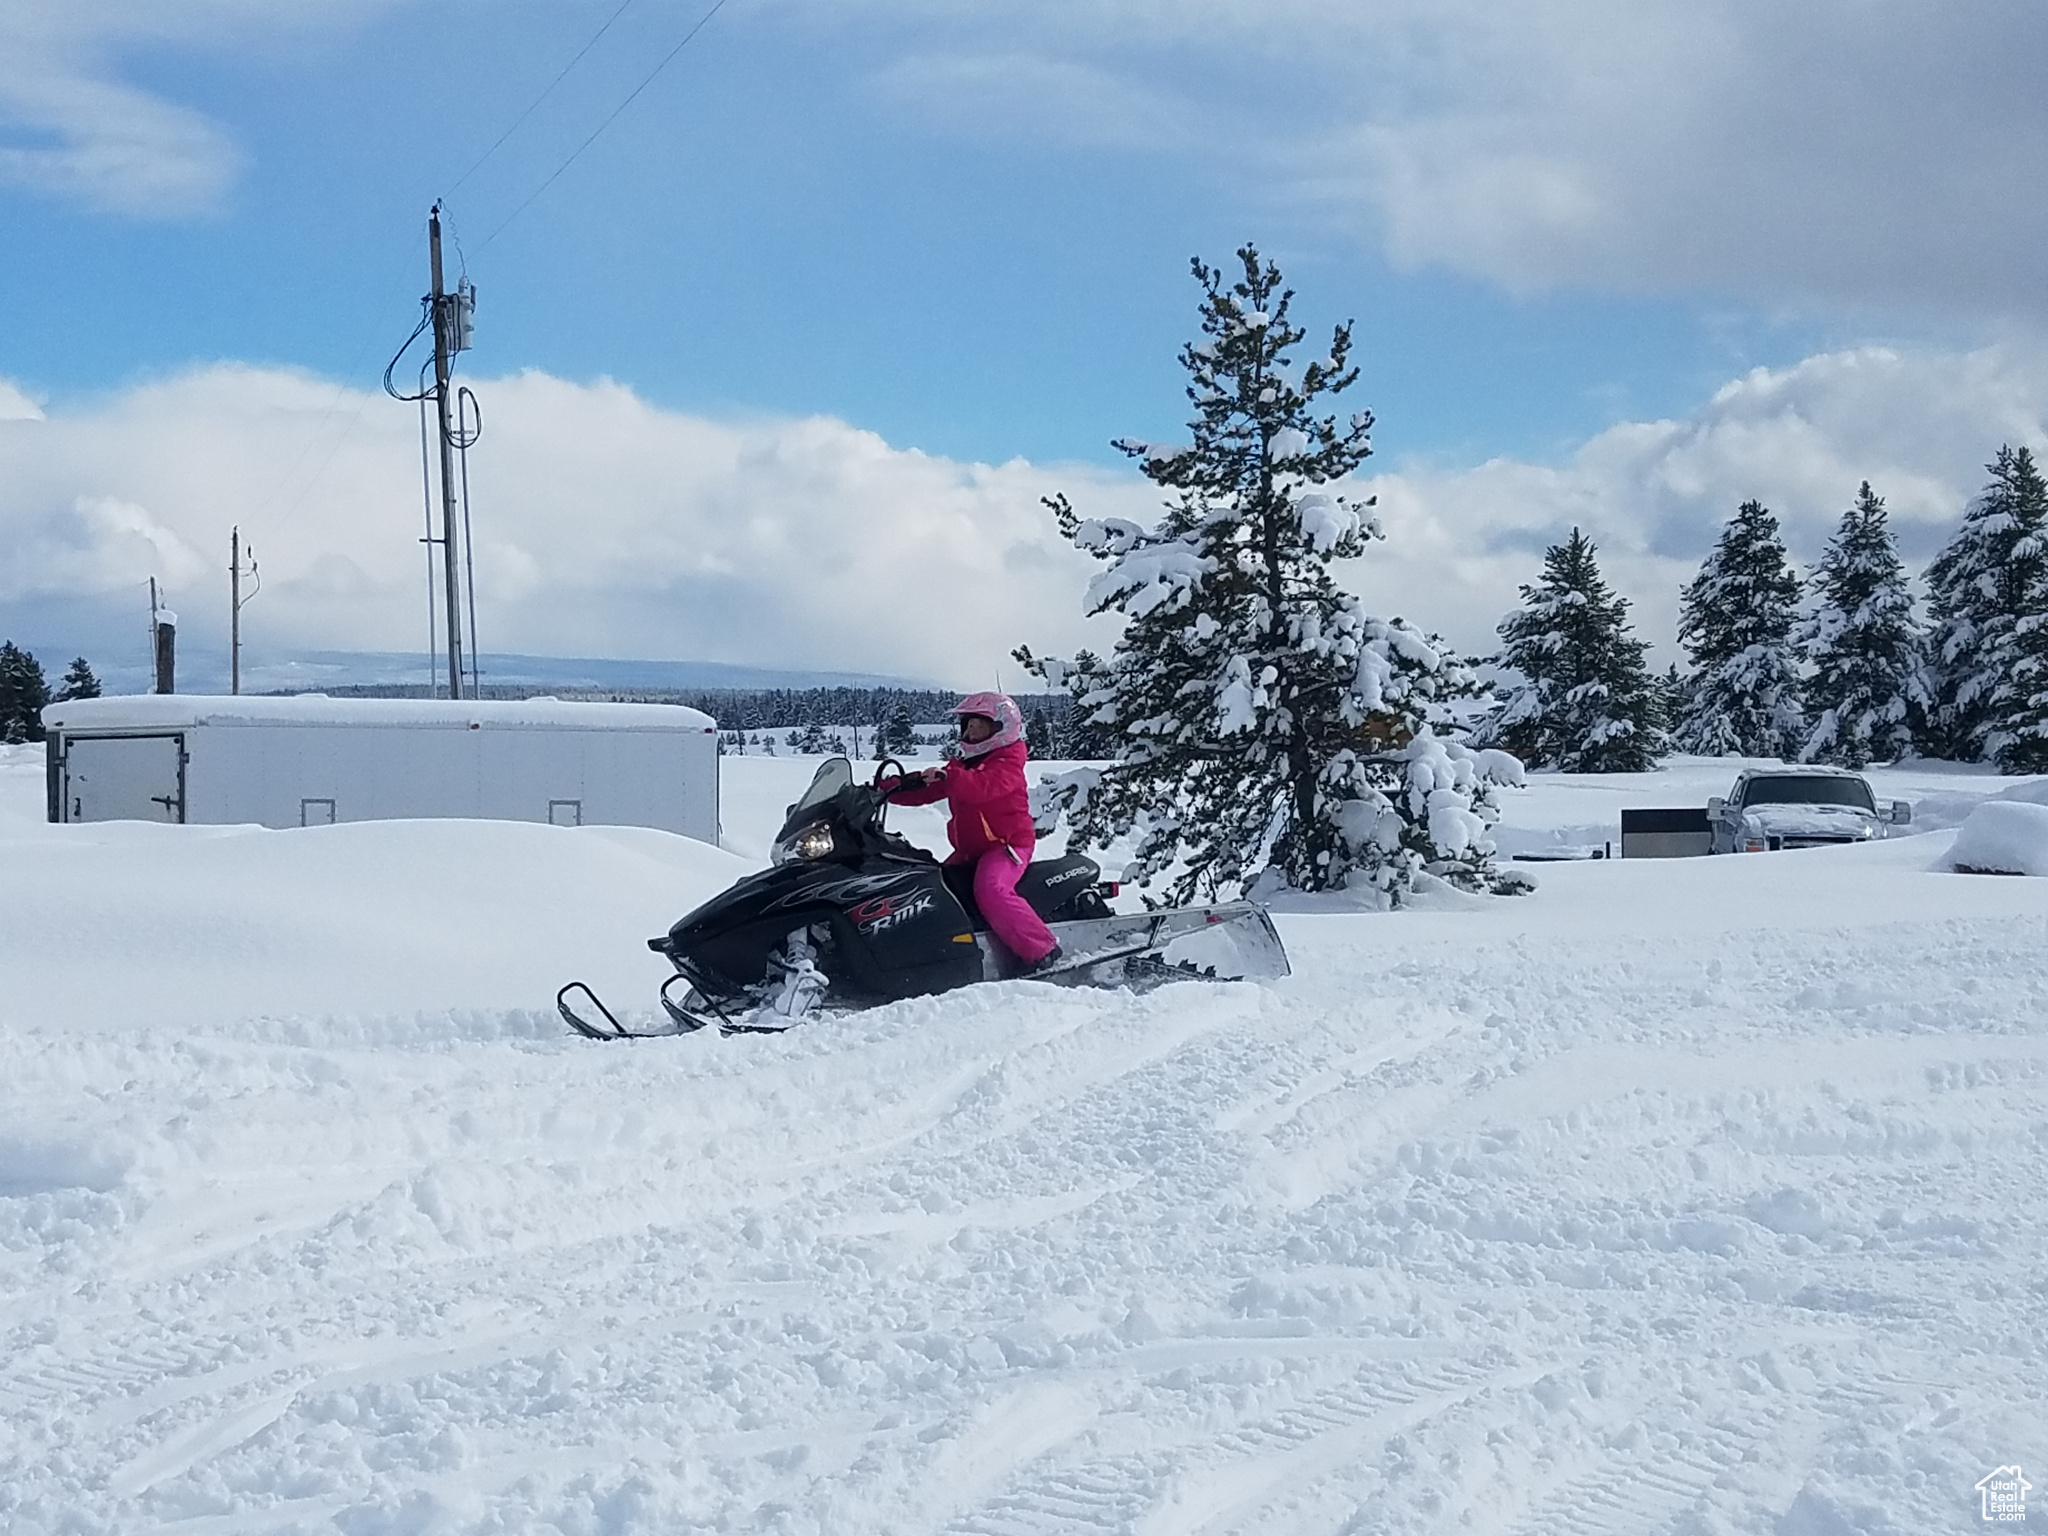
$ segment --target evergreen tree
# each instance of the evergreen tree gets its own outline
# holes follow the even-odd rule
[[[1793,637],[1801,584],[1788,563],[1776,518],[1757,501],[1743,503],[1681,599],[1679,634],[1696,671],[1674,736],[1680,751],[1709,756],[1740,755],[1792,759],[1807,738],[1801,700],[1799,656]]]
[[[1078,714],[1113,735],[1116,761],[1068,798],[1076,844],[1101,847],[1136,829],[1139,838],[1128,879],[1164,887],[1173,902],[1282,880],[1300,890],[1362,889],[1397,902],[1425,870],[1472,889],[1510,886],[1492,867],[1490,774],[1519,774],[1506,754],[1477,754],[1436,734],[1453,725],[1448,699],[1477,692],[1476,678],[1441,645],[1400,621],[1373,618],[1335,584],[1330,563],[1359,556],[1378,530],[1368,506],[1327,489],[1368,457],[1371,413],[1320,417],[1315,403],[1354,384],[1349,325],[1337,327],[1327,353],[1297,367],[1290,354],[1306,333],[1289,322],[1291,299],[1275,267],[1244,246],[1236,281],[1196,260],[1203,337],[1180,353],[1195,414],[1191,446],[1117,443],[1169,497],[1164,517],[1150,530],[1120,519],[1081,522],[1063,496],[1048,501],[1065,536],[1107,564],[1088,589],[1089,613],[1118,612],[1128,620],[1110,659],[1073,667],[1018,652],[1020,661],[1055,688],[1069,688]]]
[[[1927,705],[1919,628],[1913,616],[1913,598],[1887,522],[1884,503],[1865,480],[1813,574],[1814,611],[1797,629],[1795,637],[1814,669],[1804,696],[1813,721],[1799,759],[1860,768],[1873,761],[1893,761],[1910,750]]]
[[[86,659],[81,656],[74,659],[67,670],[54,697],[53,702],[66,702],[74,700],[97,698],[102,694],[101,685]]]
[[[914,753],[917,745],[913,722],[906,704],[899,702],[891,711],[880,729],[878,756],[903,756]]]
[[[1105,761],[1115,758],[1119,749],[1118,737],[1108,725],[1094,719],[1094,708],[1083,708],[1080,701],[1083,694],[1105,675],[1102,661],[1093,652],[1083,649],[1078,652],[1061,674],[1068,682],[1066,708],[1057,733],[1060,749],[1069,761]]]
[[[1504,619],[1497,630],[1506,644],[1498,660],[1521,674],[1525,681],[1507,691],[1480,731],[1480,739],[1499,743],[1527,763],[1577,773],[1652,771],[1665,744],[1664,690],[1645,665],[1648,643],[1632,637],[1627,617],[1629,603],[1607,587],[1596,566],[1596,547],[1575,528],[1568,542],[1547,549],[1541,582],[1520,587],[1524,607]]]
[[[1692,680],[1681,673],[1676,663],[1671,663],[1658,683],[1664,720],[1673,727],[1683,716],[1690,702],[1692,690]]]
[[[1043,709],[1032,710],[1028,721],[1026,737],[1029,754],[1033,759],[1046,760],[1058,757],[1052,723]]]
[[[1933,700],[1924,744],[1928,754],[1963,761],[1997,760],[2004,766],[2037,759],[2041,749],[2020,743],[2038,741],[2031,699],[2041,688],[2038,628],[2048,607],[2048,490],[2028,448],[2003,446],[1987,469],[1992,479],[1966,511],[1961,527],[1926,571],[1933,625],[1928,648]]]
[[[40,711],[52,701],[45,673],[33,654],[18,647],[10,640],[0,644],[0,743],[36,742],[45,739]]]

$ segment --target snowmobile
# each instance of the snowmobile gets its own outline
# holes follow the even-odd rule
[[[945,865],[886,826],[887,782],[903,765],[885,760],[870,783],[858,782],[846,758],[825,761],[804,795],[789,808],[766,870],[742,879],[647,943],[676,967],[657,996],[668,1023],[647,1030],[623,1024],[584,982],[570,982],[557,993],[557,1010],[574,1031],[596,1040],[671,1035],[713,1028],[727,1034],[777,1032],[821,1011],[857,1008],[1011,976],[1021,968],[991,936],[973,900],[970,867]],[[1284,948],[1265,909],[1247,902],[1119,915],[1108,902],[1116,892],[1092,858],[1070,854],[1029,864],[1016,889],[1053,930],[1062,954],[1031,978],[1060,984],[1145,989],[1170,981],[1268,979],[1290,974]]]

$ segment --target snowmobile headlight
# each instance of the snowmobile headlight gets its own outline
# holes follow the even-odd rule
[[[837,845],[832,829],[828,823],[820,821],[804,827],[787,839],[775,850],[777,863],[799,860],[815,860],[829,857]]]

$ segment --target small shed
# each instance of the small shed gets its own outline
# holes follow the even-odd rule
[[[715,721],[701,712],[680,706],[534,699],[519,701],[143,695],[72,701],[46,707],[48,815],[52,823],[123,820],[288,827],[382,819],[467,818],[653,827],[716,843],[719,833],[719,767]]]

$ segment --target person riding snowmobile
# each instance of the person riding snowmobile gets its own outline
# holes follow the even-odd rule
[[[1022,976],[1045,970],[1060,959],[1061,950],[1048,926],[1014,888],[1032,859],[1036,838],[1024,769],[1028,754],[1022,713],[1012,698],[997,692],[975,692],[951,711],[961,722],[957,757],[940,767],[884,780],[878,787],[894,802],[913,806],[948,801],[949,865],[973,867],[973,896],[992,933],[1020,962]]]

